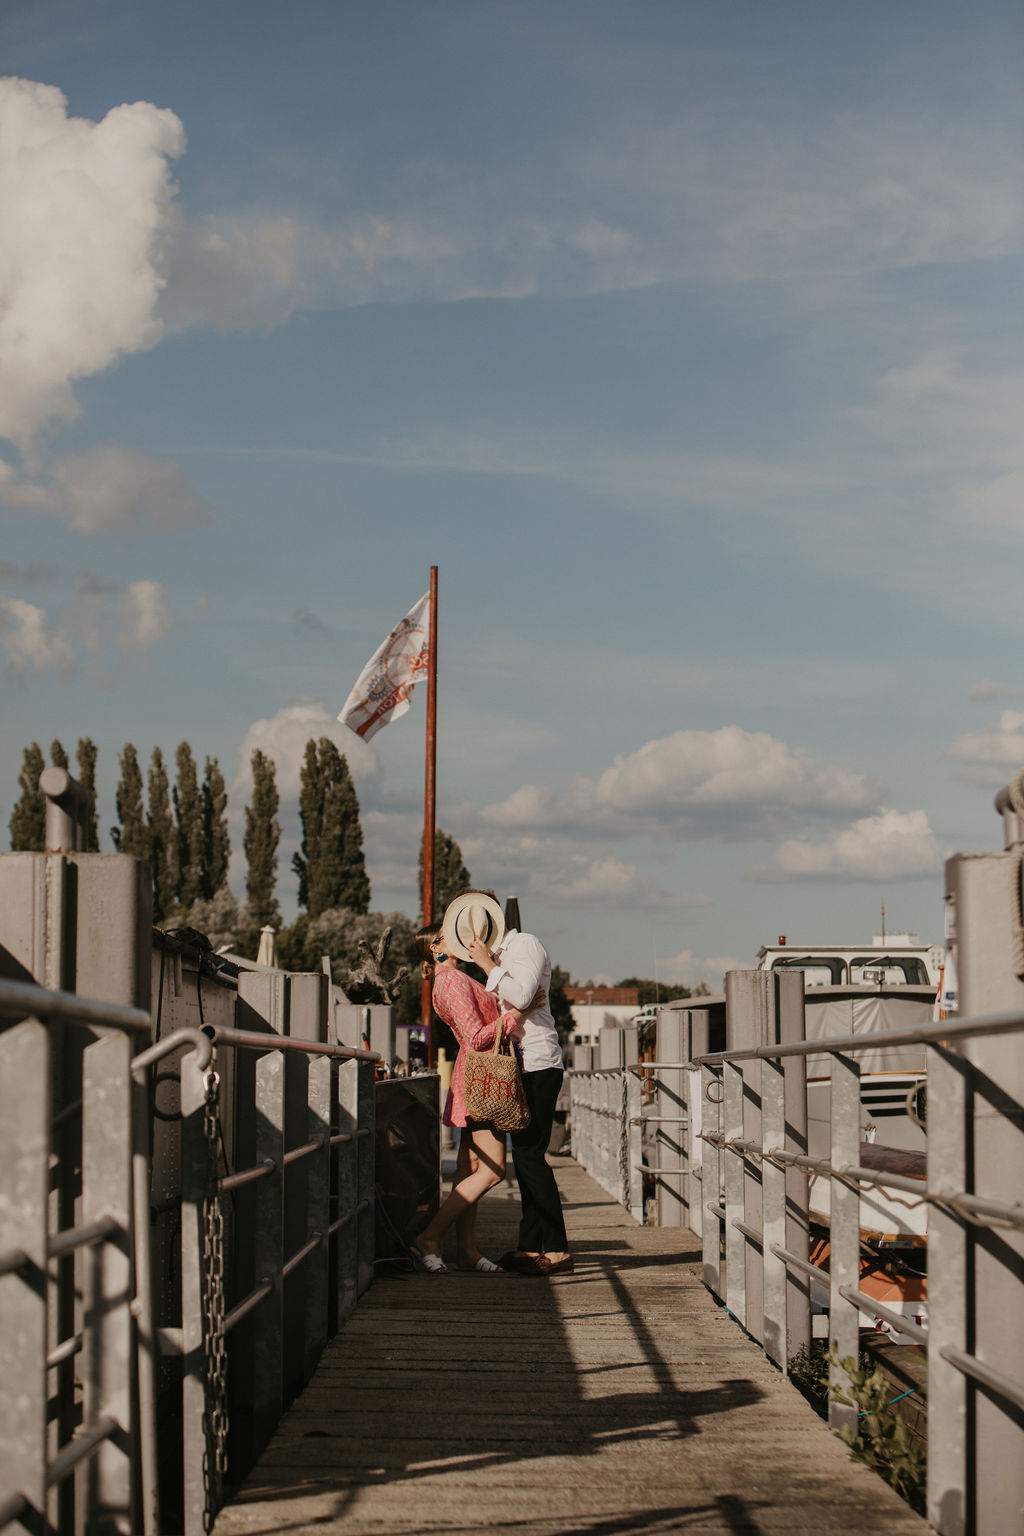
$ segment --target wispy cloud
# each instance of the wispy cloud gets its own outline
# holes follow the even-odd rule
[[[109,443],[79,455],[55,455],[31,479],[20,479],[10,467],[0,463],[0,505],[51,514],[85,535],[146,529],[171,530],[208,522],[210,506],[191,486],[177,464],[149,458]]]

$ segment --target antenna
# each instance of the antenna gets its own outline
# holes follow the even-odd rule
[[[883,900],[881,907],[881,936],[883,944],[885,943],[885,905]]]
[[[660,1004],[660,988],[658,974],[658,964],[656,946],[656,936],[652,931],[652,948],[654,963],[655,997],[655,1005],[657,1008]]]

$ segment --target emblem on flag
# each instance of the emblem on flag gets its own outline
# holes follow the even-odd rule
[[[430,595],[428,591],[394,628],[363,669],[338,716],[339,720],[367,741],[381,728],[408,711],[415,683],[427,675],[429,664]]]

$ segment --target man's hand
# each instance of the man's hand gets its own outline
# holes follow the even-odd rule
[[[495,967],[495,961],[481,938],[475,937],[466,947],[471,960],[488,975]]]

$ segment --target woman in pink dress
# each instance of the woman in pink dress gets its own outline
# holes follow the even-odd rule
[[[506,1135],[489,1123],[472,1121],[467,1117],[464,1088],[465,1051],[486,1049],[492,1044],[499,1024],[505,1039],[517,1040],[522,1034],[521,1016],[515,1009],[502,1013],[498,998],[458,968],[454,959],[446,954],[439,923],[422,930],[418,937],[422,951],[429,954],[436,968],[432,997],[434,1010],[453,1032],[460,1043],[443,1115],[443,1124],[461,1129],[453,1188],[432,1221],[411,1244],[422,1268],[431,1273],[445,1273],[441,1252],[444,1235],[453,1223],[457,1233],[457,1268],[485,1273],[498,1272],[499,1266],[480,1254],[476,1242],[476,1208],[481,1197],[504,1177],[506,1161]]]

